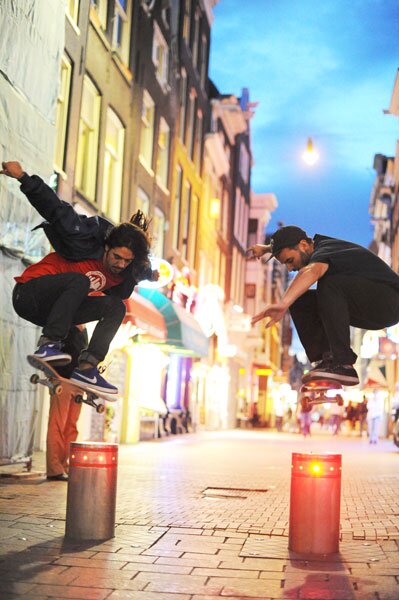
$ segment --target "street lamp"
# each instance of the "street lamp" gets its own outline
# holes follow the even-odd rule
[[[308,138],[306,150],[302,153],[302,158],[307,165],[311,166],[315,165],[318,161],[319,159],[319,155],[318,151],[314,148],[312,138]]]

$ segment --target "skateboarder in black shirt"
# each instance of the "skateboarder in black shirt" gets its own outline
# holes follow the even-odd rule
[[[304,383],[319,378],[335,380],[344,385],[355,385],[360,382],[354,366],[357,356],[350,347],[350,326],[371,330],[378,330],[396,324],[399,320],[399,276],[381,259],[365,248],[350,242],[316,234],[312,240],[302,228],[286,225],[271,235],[270,245],[254,245],[248,249],[249,256],[259,258],[267,253],[287,266],[288,271],[299,271],[278,303],[268,305],[252,319],[252,324],[269,317],[266,327],[272,326],[289,311],[309,360],[316,365],[302,378]],[[309,289],[316,283],[316,289]]]

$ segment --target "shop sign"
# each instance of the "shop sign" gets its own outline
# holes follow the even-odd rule
[[[152,271],[158,271],[159,277],[157,281],[142,280],[138,285],[143,288],[152,289],[158,289],[164,287],[169,284],[172,280],[174,276],[174,268],[169,262],[162,258],[151,256],[150,259]]]

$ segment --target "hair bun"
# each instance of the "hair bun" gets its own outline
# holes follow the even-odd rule
[[[130,223],[138,227],[145,232],[149,229],[150,221],[141,210],[139,210],[133,214],[130,220]]]

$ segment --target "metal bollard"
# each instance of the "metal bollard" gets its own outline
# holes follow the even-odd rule
[[[290,504],[289,539],[289,549],[299,554],[326,554],[337,553],[339,548],[341,477],[342,470],[341,455],[332,454],[292,453],[292,466]]]
[[[70,449],[65,538],[77,540],[106,540],[114,537],[117,475],[118,451],[118,445],[105,443],[85,443],[71,442]]]

